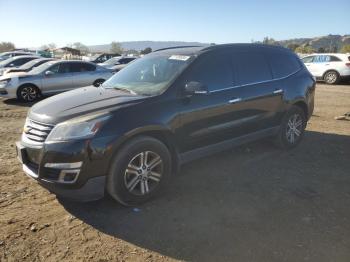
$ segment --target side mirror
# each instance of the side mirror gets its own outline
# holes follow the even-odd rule
[[[49,70],[45,72],[45,75],[48,76],[52,75],[55,73]]]
[[[208,88],[203,84],[199,82],[193,81],[189,82],[185,85],[185,92],[187,95],[202,94],[209,94]]]
[[[12,63],[8,65],[10,66],[8,67],[12,67],[16,66]]]

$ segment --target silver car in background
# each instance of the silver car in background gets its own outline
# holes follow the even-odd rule
[[[0,62],[0,76],[4,74],[5,71],[12,68],[17,68],[28,62],[39,58],[39,56],[33,55],[29,56],[25,55],[21,56],[17,56],[9,58]]]
[[[0,53],[0,61],[2,61],[8,59],[12,57],[18,56],[29,55],[34,55],[34,54],[30,52],[16,51],[12,51],[10,52],[6,52]]]
[[[25,74],[18,74],[14,73],[9,76],[0,77],[0,97],[11,98],[17,98],[22,101],[30,102],[35,100],[42,95],[59,93],[77,88],[91,85],[98,86],[113,75],[112,70],[105,68],[89,62],[79,61],[71,61],[62,60],[58,61],[53,61],[45,63],[37,67]]]
[[[117,56],[119,57],[114,57],[108,60],[103,63],[99,63],[98,65],[102,66],[110,69],[114,71],[112,72],[117,72],[124,68],[125,67],[131,62],[138,58],[139,57],[129,57]]]

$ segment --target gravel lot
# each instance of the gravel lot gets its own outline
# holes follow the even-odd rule
[[[291,151],[279,151],[267,141],[261,141],[193,162],[183,167],[179,175],[172,180],[172,184],[163,195],[138,209],[122,207],[108,198],[90,203],[76,203],[59,200],[24,175],[15,157],[14,142],[19,138],[29,106],[10,100],[0,100],[0,261],[167,261],[174,260],[207,261],[327,261],[350,262],[350,121],[333,119],[334,117],[350,111],[350,85],[329,86],[318,84],[316,94],[316,102],[314,114],[308,125],[304,140],[297,148]]]

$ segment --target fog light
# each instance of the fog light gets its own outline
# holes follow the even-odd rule
[[[61,171],[58,178],[57,182],[62,183],[75,183],[78,178],[79,172],[80,174],[80,169],[71,169],[69,170],[61,170]]]

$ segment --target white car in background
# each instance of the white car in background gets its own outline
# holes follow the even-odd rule
[[[310,72],[316,79],[325,81],[328,84],[337,84],[341,79],[350,78],[350,54],[328,53],[330,54],[314,54],[306,56],[301,59],[306,66]]]

